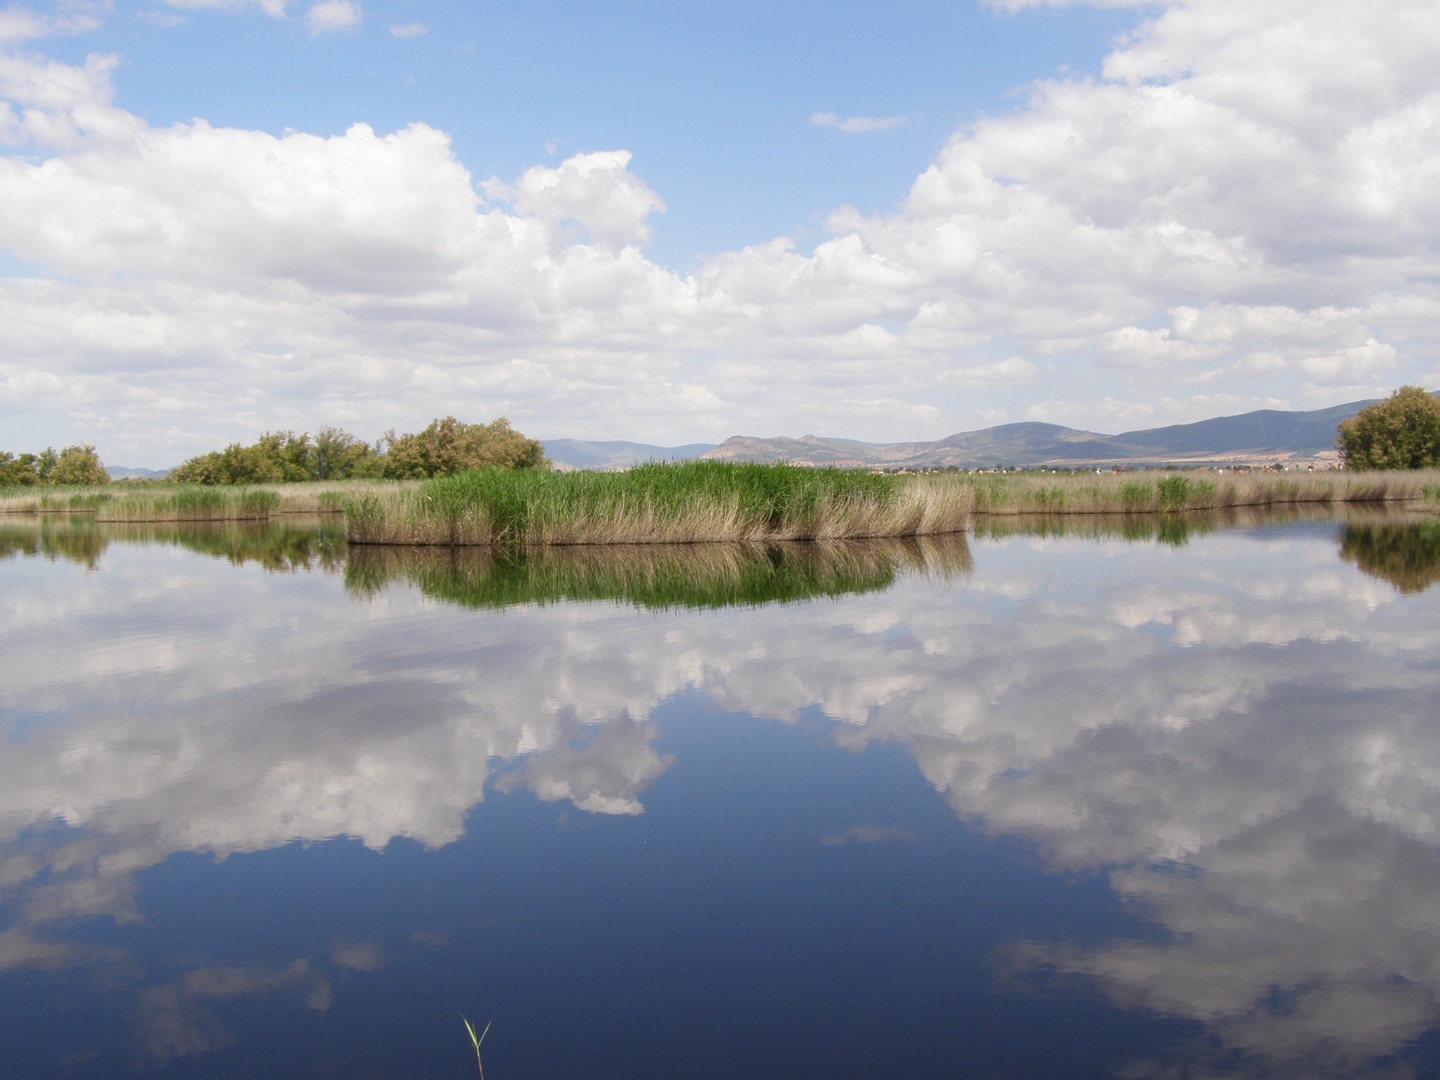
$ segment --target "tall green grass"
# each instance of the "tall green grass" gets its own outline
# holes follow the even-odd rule
[[[955,475],[951,482],[968,491],[973,511],[977,516],[1016,514],[1166,514],[1190,511],[1311,504],[1406,503],[1423,501],[1431,487],[1440,493],[1440,473],[1408,471],[1291,473],[1214,471],[1048,474],[1038,470],[1003,474]]]
[[[845,470],[703,462],[646,465],[623,473],[568,473],[486,470],[426,482],[408,489],[371,489],[344,502],[348,539],[362,544],[580,544],[828,539],[935,534],[956,531],[989,514],[1171,514],[1190,511],[1306,504],[1419,502],[1440,473],[1149,473],[1052,475],[1042,473],[887,476]]]
[[[428,481],[408,491],[372,492],[344,504],[350,541],[369,544],[577,544],[788,540],[924,534],[962,529],[968,505],[929,496],[930,486],[903,483],[894,477],[844,470],[711,462],[687,462],[675,464],[648,464],[620,473],[483,470]]]
[[[98,505],[95,510],[95,520],[102,522],[154,522],[267,520],[280,503],[280,497],[272,491],[256,489],[224,489],[216,487],[184,486],[170,490],[154,489],[121,494]]]

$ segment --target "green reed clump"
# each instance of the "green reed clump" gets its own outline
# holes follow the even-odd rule
[[[230,489],[198,486],[177,488],[172,485],[168,489],[159,487],[118,495],[95,508],[96,521],[127,522],[265,520],[280,504],[280,498],[275,492],[261,489]]]
[[[480,470],[432,480],[406,491],[374,491],[345,503],[349,539],[359,543],[486,544],[582,544],[831,538],[843,536],[896,535],[962,529],[965,508],[941,498],[898,498],[903,486],[893,477],[848,470],[695,461],[671,464],[653,463],[616,473]],[[922,496],[931,488],[915,487]]]

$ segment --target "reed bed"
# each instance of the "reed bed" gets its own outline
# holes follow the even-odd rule
[[[1241,474],[1204,470],[1182,472],[1134,472],[1102,474],[1047,475],[1042,473],[983,474],[957,478],[973,489],[975,514],[1055,513],[1062,514],[1144,514],[1306,504],[1391,503],[1425,503],[1432,488],[1440,488],[1440,472],[1426,471],[1286,473],[1258,472]]]
[[[403,481],[321,481],[286,484],[263,484],[240,487],[172,483],[161,481],[125,481],[102,486],[50,488],[29,487],[0,489],[0,514],[95,514],[98,521],[260,520],[279,515],[340,514],[345,500],[362,497],[373,492],[393,493],[415,488],[418,483]]]
[[[93,514],[98,522],[266,520],[283,514],[345,514],[347,537],[354,543],[464,546],[491,543],[557,545],[806,540],[942,534],[995,515],[1139,515],[1295,505],[1396,504],[1440,512],[1440,471],[1286,473],[1144,472],[1051,475],[1039,472],[886,476],[848,470],[690,462],[646,465],[621,473],[485,470],[427,481],[328,481],[234,487],[125,482],[90,488],[15,488],[0,490],[0,513]]]
[[[947,481],[922,477],[906,484],[898,478],[855,471],[709,462],[645,465],[620,473],[599,473],[484,470],[427,481],[410,490],[376,492],[345,501],[348,537],[353,543],[460,546],[496,544],[564,545],[787,541],[918,535],[961,531],[969,509],[964,490]]]
[[[112,523],[241,521],[264,521],[278,507],[280,499],[272,492],[242,488],[194,487],[185,486],[171,491],[155,490],[121,494],[97,505],[94,512],[96,521]]]
[[[671,465],[651,464],[618,474],[481,471],[428,481],[405,490],[381,489],[344,500],[348,537],[353,543],[461,546],[510,543],[556,545],[809,540],[953,533],[986,516],[1018,514],[1146,515],[1256,507],[1366,503],[1440,503],[1440,475],[1434,472],[1328,473],[1146,473],[1050,475],[1031,473],[897,477],[830,469],[696,462]]]
[[[968,575],[973,565],[964,533],[939,537],[854,540],[701,543],[684,545],[490,546],[352,546],[345,567],[346,585],[354,595],[369,598],[395,582],[407,582],[431,598],[465,607],[489,609],[567,601],[622,602],[649,609],[751,606],[847,595],[887,589],[902,571],[947,580]]]

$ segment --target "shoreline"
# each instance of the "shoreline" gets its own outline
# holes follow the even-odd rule
[[[788,466],[707,464],[702,466],[650,465],[615,473],[486,471],[420,482],[335,481],[233,488],[147,483],[75,489],[13,489],[0,493],[0,515],[85,516],[98,523],[261,522],[287,516],[344,517],[346,540],[360,546],[478,547],[500,545],[544,547],[882,539],[954,534],[986,520],[1019,517],[1163,517],[1183,513],[1286,507],[1387,506],[1423,513],[1440,513],[1440,470],[1306,473],[1134,472],[1104,474],[1040,472],[894,475]]]

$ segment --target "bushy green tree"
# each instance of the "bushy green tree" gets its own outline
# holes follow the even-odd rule
[[[17,456],[8,452],[0,452],[0,486],[34,486],[40,483],[37,466],[37,455],[26,453]]]
[[[1344,467],[1355,470],[1432,468],[1440,464],[1440,401],[1422,388],[1407,385],[1395,391],[1389,398],[1365,407],[1354,417],[1341,422],[1337,442]]]
[[[375,452],[367,443],[339,429],[325,427],[313,438],[307,433],[296,435],[293,431],[267,432],[249,447],[235,442],[221,451],[213,451],[188,460],[170,473],[170,480],[206,484],[286,483],[310,480],[343,479],[357,474],[357,467]]]
[[[315,437],[290,431],[267,433],[248,447],[238,443],[188,460],[170,473],[171,480],[205,484],[248,484],[360,478],[422,479],[486,467],[529,468],[549,466],[539,443],[516,432],[503,417],[488,424],[467,424],[450,417],[435,420],[421,432],[396,435],[393,429],[373,447],[344,430],[323,426]]]
[[[392,429],[382,441],[387,449],[381,459],[383,477],[399,479],[417,479],[451,475],[477,468],[494,467],[517,469],[548,467],[541,443],[514,430],[503,416],[487,424],[466,424],[452,417],[434,420],[424,431],[396,437]]]
[[[366,467],[376,457],[376,450],[364,441],[340,429],[327,426],[319,429],[311,446],[310,465],[313,479],[322,480],[343,479],[359,475],[376,475]]]
[[[7,452],[0,452],[0,486],[71,485],[96,485],[108,483],[110,478],[93,445],[85,444],[67,447],[58,453],[51,447],[38,454],[21,454],[17,457]]]

